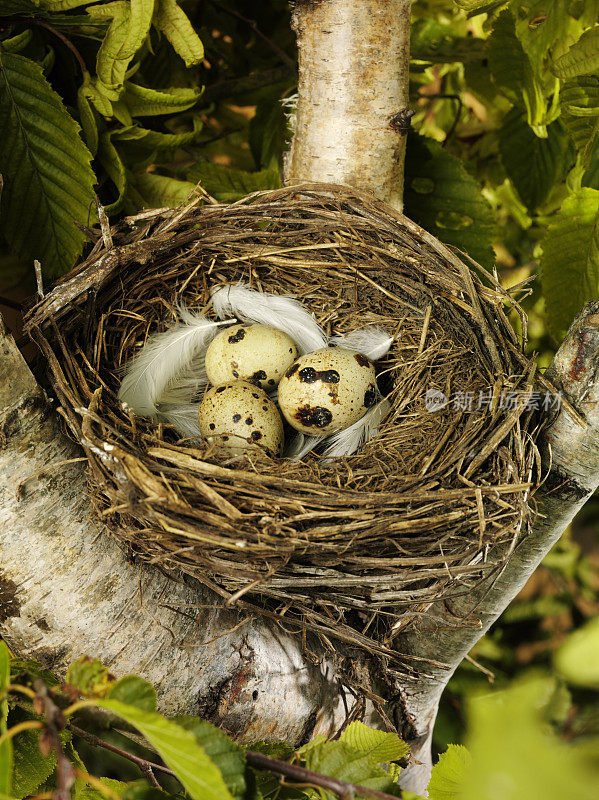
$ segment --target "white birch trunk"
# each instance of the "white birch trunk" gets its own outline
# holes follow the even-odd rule
[[[390,119],[408,106],[408,74],[411,0],[325,0],[321,2],[301,0],[295,4],[294,19],[299,55],[298,98],[293,141],[287,159],[286,184],[312,181],[342,184],[366,190],[400,210],[402,205],[403,171],[406,136],[390,126]]]

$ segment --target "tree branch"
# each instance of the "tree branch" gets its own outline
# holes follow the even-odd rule
[[[563,406],[541,433],[538,444],[541,450],[544,481],[530,500],[537,508],[532,531],[524,536],[511,554],[496,550],[489,553],[489,561],[504,565],[500,573],[464,596],[447,603],[441,608],[434,605],[420,616],[413,630],[395,641],[399,651],[437,661],[447,661],[447,670],[432,666],[426,672],[432,677],[419,680],[418,684],[404,687],[406,711],[416,722],[416,731],[411,742],[413,755],[425,766],[408,768],[401,785],[421,793],[427,784],[430,770],[430,739],[440,696],[449,679],[468,652],[497,619],[521,589],[580,509],[599,485],[599,303],[589,303],[574,322],[546,374],[585,421],[583,425]],[[458,621],[469,618],[481,621],[478,627],[460,625]]]

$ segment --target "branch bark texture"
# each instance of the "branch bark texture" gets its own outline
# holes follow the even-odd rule
[[[338,183],[369,191],[401,211],[402,200],[405,135],[390,126],[391,117],[407,107],[410,23],[410,0],[299,0],[293,13],[299,52],[299,72],[298,97],[294,137],[287,160],[286,183],[291,184],[307,181]]]

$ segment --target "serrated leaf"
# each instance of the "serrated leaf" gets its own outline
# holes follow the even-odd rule
[[[308,769],[337,779],[401,797],[400,789],[392,780],[389,774],[368,755],[362,752],[355,750],[342,741],[327,741],[305,753],[305,764]]]
[[[118,88],[122,87],[130,62],[145,41],[150,29],[154,7],[154,0],[116,0],[112,2],[97,6],[91,6],[87,11],[94,17],[106,17],[112,19],[97,54],[96,65],[97,77],[107,86]]]
[[[14,252],[24,257],[39,259],[47,275],[56,276],[68,271],[82,250],[84,238],[75,223],[87,223],[90,209],[93,205],[93,189],[95,178],[90,166],[91,155],[79,135],[80,128],[68,113],[61,100],[45,79],[39,66],[22,56],[0,50],[0,128],[3,132],[3,141],[0,150],[0,171],[4,175],[5,187],[2,202],[2,224],[6,238]]]
[[[578,36],[580,31],[580,25],[569,13],[570,0],[512,0],[510,6],[516,19],[516,34],[529,58],[538,77],[543,80],[546,61],[552,57],[559,57]]]
[[[567,53],[556,60],[553,66],[554,73],[562,80],[593,73],[599,71],[599,25],[584,32],[576,43],[571,46]]]
[[[463,746],[450,744],[446,752],[441,755],[437,764],[433,767],[428,789],[429,800],[459,800],[464,782],[472,761],[469,751]]]
[[[14,768],[12,794],[17,800],[34,794],[53,772],[56,766],[56,755],[52,751],[49,756],[43,756],[39,749],[39,731],[27,730],[18,734],[14,741]]]
[[[513,108],[505,117],[498,132],[499,150],[506,173],[512,181],[521,199],[530,210],[534,210],[543,203],[553,186],[562,179],[566,166],[566,160],[569,146],[568,140],[559,121],[553,123],[547,127],[547,138],[537,137],[518,108]]]
[[[508,0],[454,0],[456,5],[467,12],[469,17],[470,16],[483,13],[497,9],[507,4]]]
[[[396,734],[374,729],[357,720],[348,725],[339,738],[339,740],[344,742],[355,750],[367,754],[378,763],[382,764],[401,759],[409,754],[409,746]]]
[[[468,172],[462,162],[442,148],[438,143],[415,134],[409,134],[405,170],[404,200],[405,212],[408,216],[447,244],[453,245],[466,252],[477,262],[489,269],[494,265],[494,256],[491,243],[495,228],[493,214],[482,193],[480,185]]]
[[[560,340],[575,316],[586,302],[599,299],[599,191],[586,187],[565,200],[555,220],[549,225],[541,243],[543,254],[540,262],[543,293],[545,297],[548,325],[553,334]]]
[[[554,658],[554,664],[559,674],[569,683],[594,689],[599,689],[599,615],[587,621],[582,627],[571,633],[565,641],[556,652]]]
[[[581,76],[565,82],[561,88],[560,95],[561,119],[573,142],[582,157],[582,162],[585,167],[589,166],[599,137],[599,78],[595,76]]]
[[[155,27],[164,34],[180,57],[184,60],[186,66],[189,67],[201,63],[204,57],[204,48],[200,39],[186,15],[175,0],[156,0],[153,22]]]
[[[107,693],[113,680],[107,668],[99,660],[91,658],[87,656],[83,656],[71,664],[67,671],[66,678],[66,682],[76,688],[84,695],[97,695],[102,696]]]
[[[253,192],[262,190],[279,188],[281,184],[279,169],[268,169],[253,173],[229,168],[207,161],[203,161],[195,164],[188,172],[187,177],[201,185],[207,192],[221,202],[233,202]]]
[[[532,126],[539,126],[543,124],[546,110],[542,89],[536,79],[529,59],[516,35],[514,16],[507,10],[501,13],[495,22],[492,32],[488,40],[488,56],[489,66],[494,82],[513,102],[525,105],[528,123]]]
[[[113,111],[112,102],[101,89],[102,84],[98,84],[97,79],[91,79],[88,72],[84,77],[84,81],[78,91],[86,98],[87,98],[100,114],[106,117],[112,116]]]
[[[127,172],[127,212],[132,213],[144,209],[177,206],[187,201],[197,186],[190,182],[177,179],[151,172],[132,173]]]
[[[26,47],[31,41],[33,37],[33,32],[29,29],[25,29],[20,33],[10,38],[2,40],[2,49],[6,51],[6,52],[17,53]]]
[[[176,723],[193,734],[200,746],[220,771],[230,792],[236,800],[243,800],[246,791],[245,770],[246,759],[243,749],[232,741],[225,733],[209,723],[196,717],[183,716],[173,719]]]
[[[10,683],[10,654],[8,648],[4,642],[0,640],[0,735],[7,732],[8,710],[8,687]],[[13,743],[10,739],[3,742],[0,746],[0,793],[11,796],[12,790],[13,756]]]
[[[85,781],[82,777],[78,777],[75,782],[72,792],[72,796],[73,800],[106,800],[106,794],[103,794],[95,785],[91,785]],[[100,778],[102,784],[120,797],[124,797],[130,784],[114,779],[104,777]],[[155,794],[151,800],[158,800]],[[164,800],[168,797],[163,795]]]
[[[97,702],[98,706],[116,714],[138,730],[158,753],[168,767],[173,770],[185,789],[194,800],[234,800],[227,787],[219,770],[198,744],[193,733],[185,730],[175,723],[155,713],[147,712],[111,699],[104,699]]]
[[[133,117],[140,117],[175,113],[189,109],[197,102],[202,92],[198,89],[183,87],[174,87],[160,91],[127,82],[122,98]]]
[[[135,707],[141,710],[155,712],[157,703],[156,696],[156,691],[151,683],[138,676],[133,675],[129,675],[122,678],[110,686],[106,696],[112,699]]]

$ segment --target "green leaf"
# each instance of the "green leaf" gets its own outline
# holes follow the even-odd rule
[[[117,130],[112,133],[112,139],[124,142],[135,142],[135,145],[148,151],[160,150],[169,151],[184,147],[197,141],[203,129],[202,123],[198,116],[193,118],[193,130],[180,133],[164,133],[148,129],[135,125]]]
[[[503,691],[488,692],[468,702],[468,730],[467,745],[471,755],[471,765],[466,774],[460,800],[525,800],[555,800],[565,798],[569,800],[590,800],[596,792],[592,787],[599,785],[598,740],[566,743],[546,725],[544,709],[552,698],[555,683],[547,678],[537,677],[518,681]]]
[[[10,38],[2,40],[2,49],[6,51],[6,52],[17,53],[26,47],[31,41],[33,37],[33,32],[29,29],[25,29],[24,31]]]
[[[0,4],[0,17],[18,15],[31,15],[38,11],[38,3],[33,0],[3,0]]]
[[[198,743],[220,771],[230,792],[236,800],[243,800],[246,791],[245,770],[246,761],[244,751],[240,746],[236,744],[221,730],[209,723],[196,717],[187,716],[175,717],[175,722],[186,730],[193,733]]]
[[[578,41],[562,56],[556,60],[553,66],[553,70],[558,77],[563,80],[581,75],[593,73],[599,71],[599,25],[584,32]]]
[[[183,10],[179,6],[176,0],[156,0],[153,22],[155,27],[164,34],[180,57],[184,60],[187,67],[201,63],[204,57],[204,49],[201,41]]]
[[[456,34],[455,24],[446,24],[433,19],[417,19],[411,26],[410,45],[410,56],[412,60],[426,61],[432,63],[453,63],[458,62],[481,61],[486,57],[485,42],[481,39]]]
[[[534,69],[541,82],[545,76],[546,68],[545,63],[552,57],[559,57],[578,36],[580,31],[580,25],[569,13],[570,0],[512,0],[510,5],[516,20],[516,34],[531,62]]]
[[[127,210],[130,214],[143,209],[177,206],[185,202],[195,190],[196,184],[161,175],[154,172],[145,172],[135,173],[127,172]]]
[[[464,10],[468,13],[468,16],[472,16],[494,10],[507,4],[508,0],[454,0],[457,6]]]
[[[79,93],[89,100],[100,114],[107,117],[112,116],[113,112],[112,102],[102,89],[102,85],[95,79],[91,79],[89,73],[85,74],[83,83],[79,89]]]
[[[119,680],[111,685],[106,696],[110,698],[135,707],[141,710],[155,712],[157,702],[155,689],[149,682],[135,675],[128,675]]]
[[[4,642],[0,640],[0,699],[0,731],[0,735],[7,732],[8,708],[8,701],[7,697],[10,680],[10,656],[8,648]],[[11,796],[12,790],[13,756],[13,743],[10,739],[3,742],[0,746],[0,793]]]
[[[221,202],[233,202],[255,191],[279,188],[281,184],[279,169],[267,169],[257,172],[247,172],[226,167],[207,161],[202,161],[195,164],[188,172],[187,177],[193,181],[199,182],[207,192]]]
[[[540,262],[543,292],[546,301],[547,319],[550,330],[560,340],[575,316],[586,302],[599,299],[599,191],[586,187],[565,200],[556,218],[549,226],[541,243],[543,254]]]
[[[168,767],[173,770],[180,781],[193,800],[233,800],[232,795],[227,788],[220,771],[197,743],[194,734],[185,730],[175,723],[155,713],[147,712],[111,699],[97,701],[98,706],[116,714],[138,730],[158,753]]]
[[[582,155],[583,166],[589,166],[595,146],[599,138],[599,76],[581,76],[565,82],[561,88],[560,95],[561,119],[575,146]]]
[[[98,78],[107,86],[118,88],[123,85],[128,67],[134,56],[144,43],[149,32],[154,8],[154,0],[114,0],[114,2],[90,7],[87,11],[94,17],[103,17],[110,18],[111,22],[97,54],[96,67]]]
[[[369,755],[354,749],[342,741],[327,741],[305,753],[305,764],[308,769],[337,779],[401,797],[400,789],[392,780],[389,774]]]
[[[570,683],[595,689],[599,689],[599,615],[585,623],[582,627],[570,634],[566,640],[555,653],[554,659],[555,667],[565,680]]]
[[[410,133],[408,137],[404,193],[405,213],[415,221],[447,244],[453,245],[466,252],[477,262],[490,270],[495,262],[491,243],[495,227],[493,215],[477,181],[470,175],[461,161],[432,140]]]
[[[89,6],[99,1],[97,0],[34,0],[42,9],[54,12],[67,11],[84,5]]]
[[[547,138],[540,138],[536,136],[519,109],[513,108],[506,116],[498,132],[499,148],[503,164],[507,174],[512,181],[521,199],[530,210],[534,210],[544,202],[553,186],[562,179],[566,168],[566,160],[569,146],[567,138],[559,121],[552,123],[547,129]]]
[[[54,772],[56,765],[56,755],[52,751],[49,756],[43,756],[39,749],[39,731],[26,730],[16,736],[14,742],[14,770],[12,796],[18,799],[32,795],[50,776]]]
[[[87,223],[89,211],[93,206],[93,189],[95,178],[90,166],[91,156],[79,135],[79,127],[66,110],[61,100],[45,79],[39,66],[22,56],[0,50],[0,128],[3,132],[3,141],[0,150],[0,171],[4,175],[5,187],[2,202],[2,224],[6,238],[14,252],[24,257],[39,259],[48,276],[62,275],[71,268],[82,249],[84,238],[75,223]]]
[[[152,116],[176,113],[190,108],[196,103],[201,95],[202,91],[194,88],[180,87],[174,87],[160,91],[127,82],[122,98],[133,117],[142,116]]]
[[[98,158],[110,179],[115,185],[117,192],[117,197],[113,202],[105,207],[107,214],[113,214],[120,210],[123,204],[127,187],[127,176],[126,169],[120,155],[111,139],[112,131],[102,133],[99,140]]]
[[[494,81],[510,100],[518,104],[523,104],[526,109],[528,123],[532,126],[539,126],[543,124],[546,110],[542,89],[536,79],[529,59],[516,35],[514,17],[508,10],[502,12],[495,22],[492,33],[488,41],[488,58],[490,71]]]
[[[84,695],[105,695],[109,688],[112,680],[108,670],[99,660],[91,658],[87,656],[83,656],[71,664],[67,671],[66,678],[66,682],[79,690]]]
[[[437,764],[433,767],[428,789],[429,800],[459,800],[465,778],[471,766],[471,757],[469,751],[462,745],[449,745],[445,753],[441,755]]]
[[[355,750],[369,755],[376,763],[387,763],[401,759],[409,754],[409,746],[396,734],[374,729],[357,720],[348,725],[341,735],[339,740],[345,743]]]
[[[99,141],[97,124],[95,114],[92,108],[83,86],[78,89],[77,98],[77,103],[79,114],[79,119],[82,127],[84,139],[92,156],[96,156]]]

